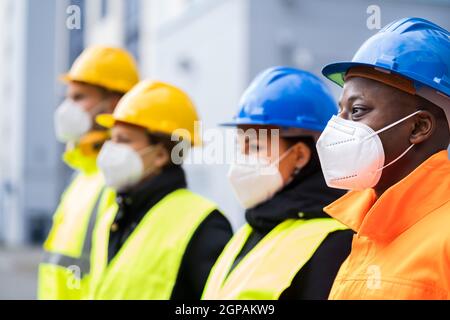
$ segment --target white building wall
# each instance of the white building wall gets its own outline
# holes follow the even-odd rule
[[[238,0],[228,1],[206,1],[195,4],[189,9],[172,20],[167,20],[156,26],[152,35],[153,39],[152,61],[151,70],[152,77],[175,84],[185,90],[195,102],[205,130],[216,128],[219,123],[230,120],[236,110],[240,96],[248,82],[247,47],[248,28],[247,9],[247,1]],[[221,209],[229,218],[235,228],[243,222],[243,211],[238,205],[230,188],[226,175],[228,168],[227,164],[200,164],[185,165],[190,188],[216,201]],[[233,147],[228,144],[228,150]]]
[[[124,5],[126,0],[109,0],[107,14],[105,17],[101,18],[101,0],[87,0],[86,3],[85,16],[86,20],[85,28],[86,46],[93,44],[98,44],[116,46],[122,46],[124,41],[123,39],[124,35],[123,18]]]
[[[380,8],[381,27],[397,19],[414,16],[428,19],[449,30],[450,26],[450,1],[431,0],[427,1],[416,0],[402,1],[380,0],[375,2],[371,0],[351,0],[341,1],[329,0],[313,1],[291,0],[251,0],[250,18],[251,22],[250,31],[252,35],[250,39],[250,73],[252,77],[265,68],[278,64],[287,64],[302,68],[321,76],[321,70],[326,64],[336,61],[343,61],[351,59],[356,51],[366,39],[379,31],[375,29],[368,29],[366,20],[371,16],[367,12],[368,7],[375,4]],[[323,77],[338,98],[341,92],[340,88],[327,80]]]
[[[2,2],[2,17],[0,21],[2,33],[2,46],[1,50],[2,58],[1,90],[0,94],[3,102],[0,107],[1,119],[0,118],[1,133],[0,137],[2,146],[0,170],[1,193],[0,214],[2,222],[0,226],[2,240],[8,243],[18,243],[24,240],[24,220],[22,200],[23,196],[23,175],[22,166],[24,157],[23,152],[24,141],[23,136],[23,97],[24,84],[23,79],[24,75],[25,45],[25,34],[26,2],[22,0],[8,0]],[[12,37],[11,29],[16,31]]]
[[[43,236],[45,225],[55,208],[62,185],[61,169],[62,165],[60,158],[62,146],[57,144],[53,131],[53,112],[60,98],[57,89],[56,80],[63,69],[60,65],[64,60],[55,57],[65,53],[62,39],[65,26],[65,6],[61,6],[65,1],[45,0],[38,2],[27,0],[5,0],[1,2],[3,16],[0,22],[0,29],[5,33],[1,36],[0,45],[3,64],[0,79],[1,114],[0,127],[2,149],[0,159],[0,236],[7,245],[18,245]],[[57,40],[56,30],[60,30],[61,37]]]

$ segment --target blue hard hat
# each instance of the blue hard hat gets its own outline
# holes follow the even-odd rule
[[[266,70],[257,76],[243,95],[239,104],[239,111],[232,121],[221,125],[226,126],[249,125],[272,125],[284,128],[297,128],[318,131],[323,131],[328,122],[333,115],[337,114],[338,108],[330,90],[323,81],[316,76],[306,71],[288,67],[274,67]]]
[[[449,32],[436,24],[421,18],[405,18],[393,22],[385,27],[365,42],[356,53],[351,62],[340,62],[327,65],[322,71],[323,75],[339,85],[343,85],[346,72],[351,68],[357,66],[364,66],[373,67],[397,74],[413,81],[417,92],[425,85],[450,97],[450,47]]]

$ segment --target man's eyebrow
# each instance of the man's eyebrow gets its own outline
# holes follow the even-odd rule
[[[358,93],[356,93],[351,95],[346,99],[346,103],[349,104],[350,104],[356,100],[362,98],[362,95]],[[343,109],[342,99],[343,100],[342,98],[341,98],[338,103],[340,108]]]

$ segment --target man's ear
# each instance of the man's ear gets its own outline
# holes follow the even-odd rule
[[[422,110],[415,118],[414,127],[410,137],[410,144],[419,144],[426,140],[430,138],[434,131],[436,127],[436,119],[434,115],[428,111]]]
[[[293,151],[296,157],[296,169],[300,169],[306,166],[306,164],[310,161],[312,152],[308,146],[304,143],[303,142],[299,142],[293,146]]]
[[[169,151],[162,145],[156,145],[155,148],[156,148],[155,153],[155,160],[154,165],[158,168],[162,168],[167,165],[168,162],[171,161]]]

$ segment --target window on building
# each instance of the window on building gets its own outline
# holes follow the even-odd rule
[[[108,14],[109,4],[109,0],[101,0],[100,16],[102,19],[106,17]]]
[[[77,5],[80,9],[81,13],[81,29],[76,29],[70,30],[69,37],[69,65],[72,65],[75,59],[80,55],[84,48],[84,20],[85,4],[85,0],[71,0],[70,3],[72,5]]]
[[[133,54],[137,61],[139,61],[139,51],[140,29],[140,0],[127,0],[125,3],[125,45],[128,50]]]

